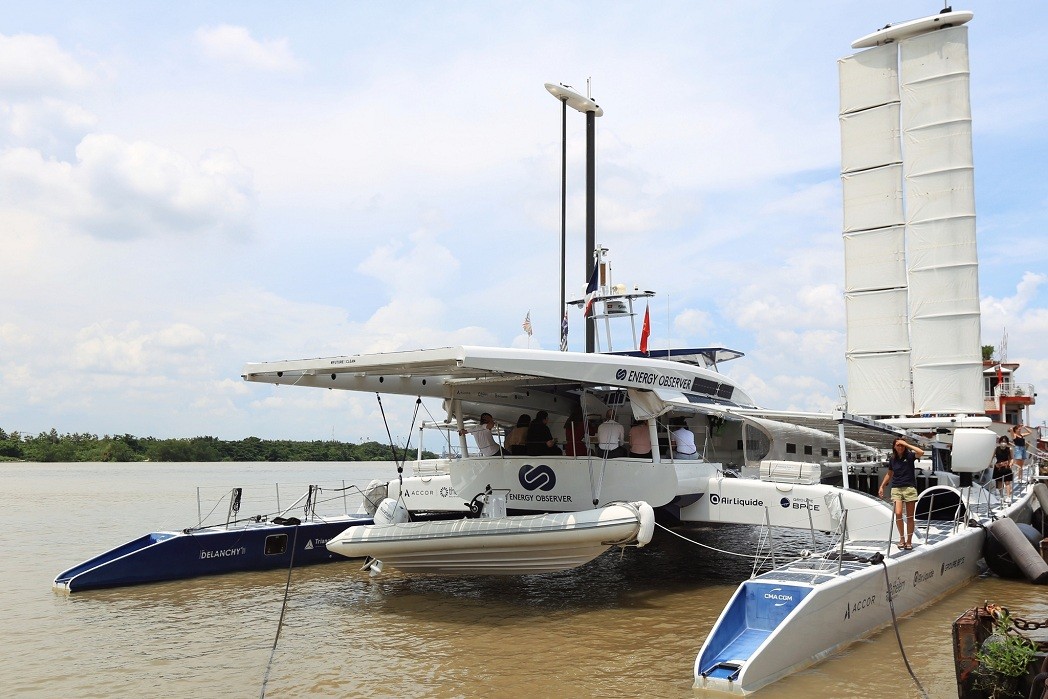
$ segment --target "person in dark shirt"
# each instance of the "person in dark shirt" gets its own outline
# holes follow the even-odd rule
[[[993,455],[993,474],[994,482],[998,489],[1004,491],[1005,497],[1010,498],[1012,494],[1012,485],[1014,477],[1012,469],[1013,452],[1007,436],[1002,436],[998,438],[998,443]]]
[[[883,498],[884,489],[891,483],[891,499],[894,503],[896,523],[900,536],[897,548],[907,550],[912,549],[912,536],[915,528],[914,515],[918,495],[916,487],[915,461],[924,455],[924,450],[908,443],[901,438],[895,440],[888,463],[888,470],[877,494]],[[905,508],[906,515],[904,527],[903,512]]]
[[[526,448],[527,455],[533,456],[542,455],[558,455],[563,454],[557,445],[548,426],[548,411],[540,410],[532,421],[528,430]]]

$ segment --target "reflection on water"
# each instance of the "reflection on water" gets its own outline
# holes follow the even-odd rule
[[[703,639],[739,581],[750,575],[750,560],[709,551],[658,530],[650,547],[609,553],[577,570],[539,576],[454,578],[406,576],[391,569],[373,580],[352,561],[293,570],[287,613],[266,692],[268,697],[345,696],[638,696],[692,697],[692,664]],[[287,571],[248,573],[66,595],[49,589],[57,571],[149,530],[187,526],[196,520],[195,485],[221,488],[279,482],[364,481],[393,473],[392,468],[367,464],[45,465],[2,464],[0,481],[10,502],[2,535],[4,596],[0,608],[9,635],[0,652],[0,694],[48,697],[164,696],[169,697],[258,697],[280,614]],[[932,696],[955,696],[949,624],[965,609],[993,598],[1032,618],[1048,618],[1048,606],[1030,585],[983,579],[900,624],[912,665]],[[834,658],[776,684],[761,695],[779,697],[915,697],[890,630],[856,645]],[[696,525],[680,532],[715,548],[750,553],[757,540],[752,528]],[[812,545],[806,532],[778,542],[795,553]]]

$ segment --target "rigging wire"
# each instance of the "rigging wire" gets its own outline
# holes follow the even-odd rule
[[[280,636],[287,606],[291,579],[297,542],[297,537],[299,526],[295,525],[290,561],[281,610],[277,628],[262,684],[260,695],[260,699],[264,699],[271,668]]]
[[[408,431],[408,436],[404,448],[404,456],[403,461],[397,457],[396,448],[384,410],[380,393],[376,392],[376,397],[386,431],[394,462],[396,464],[400,489],[400,494],[399,499],[403,500],[404,489],[403,484],[403,477],[404,465],[407,459],[407,451],[409,447],[415,422],[419,413],[419,407],[422,403],[421,396],[417,397],[411,424]]]
[[[403,466],[398,458],[394,442],[385,413],[380,393],[376,392],[376,397],[385,428],[387,432],[388,442],[390,447],[394,462],[397,466],[397,470],[401,477],[401,484],[402,482]]]

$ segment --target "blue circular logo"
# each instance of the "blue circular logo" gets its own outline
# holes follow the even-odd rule
[[[556,475],[552,468],[546,465],[533,466],[529,465],[525,465],[520,468],[518,479],[522,487],[529,491],[537,489],[544,491],[552,490],[556,484]]]
[[[783,497],[780,501],[780,505],[784,508],[789,508],[790,506],[790,502],[789,498],[785,497]]]
[[[625,379],[627,375],[627,371],[624,369],[619,369],[616,373],[616,379],[621,381]]]

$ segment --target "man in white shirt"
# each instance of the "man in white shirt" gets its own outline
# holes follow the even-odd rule
[[[479,423],[468,432],[472,435],[477,445],[479,452],[482,456],[494,456],[499,455],[503,452],[492,434],[492,430],[495,426],[495,422],[491,414],[484,412],[480,417]],[[467,430],[463,429],[459,431],[459,435],[465,435]]]
[[[674,419],[670,424],[674,426],[671,432],[672,454],[672,458],[676,460],[697,460],[698,458],[694,434],[688,427],[685,418],[682,417]]]
[[[626,451],[623,445],[624,439],[624,426],[614,419],[614,410],[609,409],[606,413],[606,419],[597,427],[598,455],[607,458],[618,458],[626,455]]]

